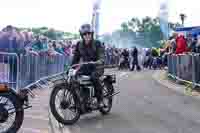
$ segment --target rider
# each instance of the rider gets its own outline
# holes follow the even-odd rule
[[[97,67],[105,65],[104,64],[104,50],[103,46],[100,41],[94,39],[93,36],[94,32],[90,24],[83,24],[80,28],[80,30],[79,30],[82,40],[77,43],[74,53],[74,56],[72,61],[72,65],[77,64],[78,64],[80,60],[83,62],[92,62],[88,64],[81,67],[80,74],[85,75],[89,75],[94,85],[95,90],[98,103],[98,106],[101,107],[103,106],[103,96],[102,92],[103,88],[100,82],[99,77],[103,75],[104,71],[104,69],[102,68],[100,69]]]

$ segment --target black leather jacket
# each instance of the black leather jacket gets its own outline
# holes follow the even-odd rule
[[[102,66],[104,65],[105,55],[104,48],[100,41],[96,40],[93,40],[90,45],[85,45],[83,41],[79,41],[76,46],[74,53],[74,56],[72,60],[72,65],[74,64],[78,64],[80,61],[85,62],[89,62],[91,61],[98,62],[98,65],[96,66]]]

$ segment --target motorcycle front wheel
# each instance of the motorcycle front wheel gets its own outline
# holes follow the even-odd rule
[[[65,85],[59,85],[55,87],[51,93],[50,100],[50,108],[53,115],[57,121],[65,125],[71,125],[75,123],[75,122],[79,120],[81,112],[80,114],[80,112],[79,101],[77,95],[72,91],[68,89],[67,88]]]
[[[5,93],[0,93],[0,128],[0,133],[16,133],[20,128],[23,122],[24,116],[24,110],[22,104],[17,96],[9,92]]]

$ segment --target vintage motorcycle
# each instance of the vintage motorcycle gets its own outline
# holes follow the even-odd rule
[[[34,94],[30,91],[32,90],[27,89],[19,90],[17,93],[14,89],[7,87],[9,86],[5,83],[1,83],[0,86],[0,133],[16,133],[20,128],[23,122],[24,118],[24,109],[32,108],[31,107],[29,104],[28,96],[30,95],[33,99],[34,98]]]
[[[59,122],[65,125],[71,125],[78,121],[81,115],[88,113],[91,113],[92,111],[99,110],[103,115],[107,114],[111,111],[113,99],[113,96],[119,93],[120,92],[115,92],[113,85],[116,81],[116,79],[115,75],[105,75],[100,78],[102,86],[103,86],[103,101],[104,105],[102,108],[98,108],[97,99],[95,95],[95,90],[89,76],[81,75],[78,74],[79,70],[80,70],[81,66],[89,64],[90,62],[86,63],[83,63],[69,67],[65,75],[65,78],[61,81],[57,83],[55,83],[55,85],[52,92],[51,91],[50,102],[50,109],[53,115],[56,119]]]

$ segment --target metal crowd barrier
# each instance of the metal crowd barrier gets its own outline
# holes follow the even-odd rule
[[[20,70],[19,69],[19,62],[20,62],[17,54],[16,53],[12,53],[0,52],[0,83],[5,83],[9,85],[10,87],[14,88],[18,88],[18,82],[19,78],[18,74]]]
[[[187,82],[193,84],[195,86],[200,86],[200,54],[188,54],[174,55],[170,55],[169,53],[168,58],[168,74],[172,77],[178,80]]]
[[[33,84],[37,81],[39,81],[45,77],[51,77],[58,74],[63,72],[64,71],[64,67],[66,64],[70,64],[72,58],[69,56],[60,55],[50,56],[46,55],[48,54],[38,55],[34,55],[30,54],[26,55],[17,55],[16,53],[12,53],[0,52],[0,83],[5,83],[9,85],[9,86],[17,91],[19,88],[23,88],[31,84]],[[114,64],[110,64],[106,65],[107,68],[111,68],[115,67],[115,62]]]
[[[64,66],[65,64],[69,64],[70,58],[66,56],[62,55],[49,56],[47,55],[37,55],[39,56],[31,55],[22,55],[18,56],[18,55],[14,53],[10,53],[0,52],[0,82],[2,83],[6,83],[11,87],[17,90],[18,88],[22,88],[42,78],[43,77],[51,76],[64,71]]]

